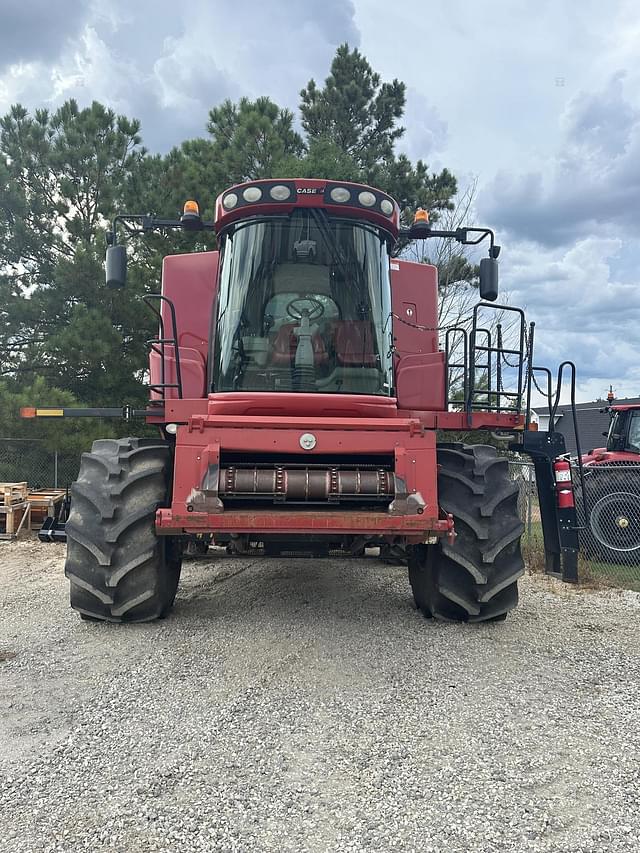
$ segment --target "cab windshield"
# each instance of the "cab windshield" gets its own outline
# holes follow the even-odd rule
[[[637,453],[640,453],[640,411],[623,411],[621,412],[616,412],[610,424],[607,443],[607,449],[610,451],[621,451],[625,450]]]
[[[217,307],[213,391],[286,391],[388,395],[392,394],[389,261],[386,232],[364,223],[328,217],[323,211],[309,208],[285,217],[256,218],[240,224],[224,238],[222,249],[222,270]]]

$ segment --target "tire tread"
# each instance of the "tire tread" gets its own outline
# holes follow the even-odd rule
[[[68,545],[65,572],[71,587],[71,604],[85,619],[114,622],[147,621],[165,615],[173,604],[180,571],[180,560],[167,558],[170,542],[156,534],[154,525],[156,510],[167,501],[172,454],[167,443],[152,439],[125,438],[121,439],[101,439],[93,443],[91,453],[83,453],[77,482],[71,488],[71,511],[66,527]]]
[[[502,620],[518,603],[517,581],[525,571],[519,543],[525,527],[517,514],[517,486],[509,481],[508,460],[497,455],[495,448],[483,445],[448,445],[438,447],[438,484],[441,506],[455,518],[457,537],[453,543],[441,539],[436,545],[417,545],[409,549],[409,576],[417,607],[425,616],[447,621],[463,621],[476,622]]]

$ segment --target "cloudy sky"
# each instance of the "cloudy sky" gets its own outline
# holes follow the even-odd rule
[[[0,113],[17,100],[30,107],[54,106],[73,96],[83,105],[95,98],[141,120],[145,144],[153,151],[165,151],[185,138],[203,134],[209,108],[227,97],[268,95],[295,110],[300,89],[311,76],[323,80],[338,43],[357,45],[386,80],[398,77],[408,85],[405,150],[437,167],[448,166],[463,184],[478,180],[476,220],[497,230],[502,247],[501,280],[511,304],[524,306],[537,325],[537,363],[555,363],[569,357],[579,364],[579,400],[596,399],[612,383],[619,396],[640,395],[640,5],[632,0],[611,0],[604,16],[601,2],[566,0],[427,0],[419,4],[389,4],[387,0],[194,0],[182,4],[161,0],[0,0]]]

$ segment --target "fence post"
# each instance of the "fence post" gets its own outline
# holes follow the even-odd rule
[[[531,544],[532,530],[532,488],[533,482],[532,478],[533,470],[533,465],[528,465],[528,478],[527,501],[527,537],[530,544]]]
[[[54,452],[54,488],[57,489],[58,487],[58,453],[57,448]]]

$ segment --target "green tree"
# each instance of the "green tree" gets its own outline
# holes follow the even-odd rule
[[[87,403],[114,404],[130,393],[138,403],[145,396],[139,381],[144,357],[144,340],[150,336],[151,323],[138,299],[141,288],[132,287],[116,299],[103,288],[104,228],[123,201],[129,180],[146,156],[140,143],[139,124],[94,103],[82,111],[72,99],[53,114],[39,109],[32,116],[19,104],[0,120],[0,254],[3,272],[0,284],[3,306],[0,316],[0,343],[4,356],[0,372],[6,376],[20,376],[27,385],[37,376],[44,376],[51,385],[67,391]]]
[[[0,380],[0,436],[4,438],[11,437],[41,441],[48,450],[57,450],[64,453],[82,453],[94,438],[110,437],[116,434],[114,427],[117,422],[94,419],[65,419],[56,417],[27,419],[20,418],[20,409],[24,407],[61,407],[78,406],[82,404],[69,392],[53,388],[41,377],[37,377],[31,382],[26,384],[10,379]]]
[[[404,221],[408,223],[416,207],[425,207],[437,216],[439,211],[452,208],[452,199],[456,192],[456,179],[447,169],[430,175],[427,165],[419,159],[414,166],[406,155],[396,153],[395,149],[405,130],[399,123],[404,113],[406,101],[406,86],[397,80],[385,84],[359,51],[344,44],[338,48],[323,87],[319,88],[312,78],[301,92],[300,109],[309,158],[314,166],[326,169],[317,175],[328,178],[361,181],[378,187],[396,199],[402,208]],[[331,174],[332,153],[336,155],[340,175]]]
[[[300,108],[303,126],[309,139],[332,139],[339,149],[350,156],[359,169],[365,172],[391,156],[396,142],[405,130],[397,125],[404,112],[406,86],[396,79],[389,83],[382,83],[379,75],[374,72],[366,58],[356,49],[351,51],[346,43],[338,48],[323,88],[319,89],[312,78],[302,90]]]
[[[219,176],[232,184],[260,178],[281,177],[284,164],[290,164],[292,158],[301,157],[304,151],[303,139],[293,128],[293,115],[290,111],[279,107],[266,96],[253,101],[243,97],[236,105],[228,100],[210,111],[207,128],[212,138],[210,154]]]

